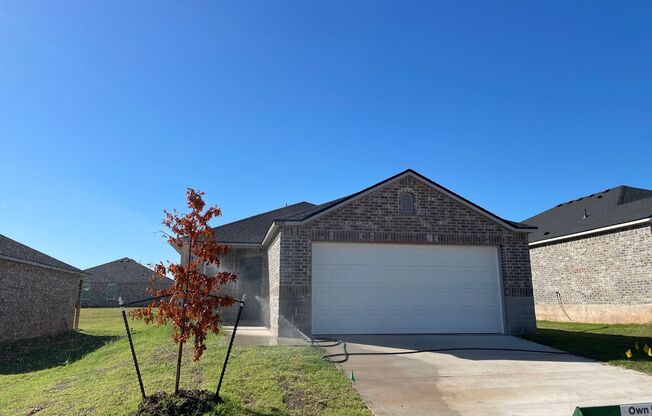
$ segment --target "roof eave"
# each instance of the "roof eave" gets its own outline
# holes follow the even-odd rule
[[[23,264],[54,270],[78,275],[83,276],[88,276],[91,274],[78,269],[77,271],[48,265],[23,259],[8,256],[0,255],[0,259],[5,260],[11,261]]]
[[[302,225],[318,218],[342,206],[352,202],[374,191],[383,186],[406,176],[412,176],[465,206],[468,208],[514,232],[519,233],[531,233],[538,227],[529,225],[521,227],[516,227],[500,217],[481,207],[427,178],[415,171],[409,169],[405,171],[378,183],[355,194],[354,194],[338,203],[301,220],[287,220],[282,223],[289,225]]]
[[[595,234],[608,231],[615,230],[628,227],[633,226],[640,224],[650,223],[652,226],[652,217],[646,217],[641,219],[616,224],[608,226],[566,235],[550,238],[529,243],[529,246],[532,247],[566,240],[578,237]]]

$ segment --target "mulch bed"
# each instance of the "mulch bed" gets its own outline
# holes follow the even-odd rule
[[[142,402],[134,416],[171,416],[175,415],[192,416],[200,416],[212,410],[217,404],[214,400],[214,393],[204,390],[182,390],[177,394],[158,392],[149,396]]]

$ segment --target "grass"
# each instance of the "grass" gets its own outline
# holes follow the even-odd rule
[[[652,358],[642,352],[645,343],[652,347],[652,324],[591,324],[541,321],[537,321],[538,333],[526,337],[530,340],[564,350],[572,353],[599,361],[632,369],[652,375]],[[625,352],[631,349],[635,356],[629,359],[625,356]],[[638,342],[640,350],[635,350],[634,346]]]
[[[82,309],[80,332],[0,345],[0,415],[132,415],[139,405],[140,395],[132,360],[119,309]],[[225,378],[221,395],[226,401],[208,414],[217,415],[365,415],[371,414],[339,369],[321,360],[321,351],[312,347],[290,347],[286,346],[258,347],[234,347]],[[170,338],[170,327],[145,326],[141,321],[131,321],[133,337],[147,393],[173,390],[176,353],[176,346]],[[219,335],[209,337],[207,351],[198,363],[191,361],[192,347],[187,347],[182,370],[181,388],[215,390],[226,348],[225,338]]]

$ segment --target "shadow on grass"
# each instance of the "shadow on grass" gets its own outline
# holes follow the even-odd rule
[[[652,367],[652,358],[643,353],[643,349],[645,344],[652,347],[652,338],[648,337],[602,334],[598,334],[585,331],[572,331],[553,329],[544,329],[540,328],[537,333],[530,334],[524,337],[532,341],[564,350],[574,354],[590,358],[598,361],[607,362],[618,360],[627,360],[631,362],[642,362],[649,363]],[[630,359],[626,359],[625,352],[631,349],[634,354]],[[635,350],[634,346],[637,342],[639,345],[639,351]]]
[[[2,343],[0,345],[0,374],[20,374],[65,365],[80,359],[85,355],[121,337],[113,336],[94,336],[78,332],[69,331],[63,334]]]

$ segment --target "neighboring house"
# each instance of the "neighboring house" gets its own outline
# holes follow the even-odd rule
[[[538,230],[530,234],[530,248],[537,319],[574,321],[608,323],[635,323],[652,322],[652,239],[650,219],[652,215],[652,190],[621,186],[564,203],[526,220],[530,224],[538,226]]]
[[[84,273],[78,269],[0,234],[0,342],[5,341],[31,338],[59,333],[74,328],[80,289]]]
[[[172,285],[173,280],[167,279],[150,284],[150,277],[154,274],[152,270],[129,258],[123,258],[111,262],[93,267],[85,270],[88,275],[84,283],[82,293],[82,307],[119,307],[118,298],[122,297],[125,303],[153,297],[147,290],[149,286],[158,290]],[[141,302],[135,306],[144,306],[150,302]]]
[[[245,320],[267,326],[280,336],[357,333],[517,333],[535,329],[534,310],[527,235],[533,227],[500,218],[412,170],[407,170],[359,192],[319,205],[302,202],[215,228],[216,239],[233,247],[220,268],[240,274],[239,282],[229,289],[238,298],[246,294]]]

